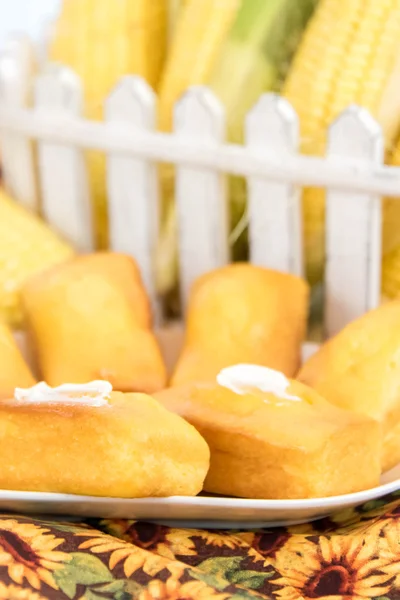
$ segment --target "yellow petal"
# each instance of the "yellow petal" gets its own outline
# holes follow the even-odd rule
[[[79,549],[88,549],[94,547],[92,546],[104,545],[104,541],[96,538],[87,540],[79,545]]]
[[[370,592],[375,586],[380,585],[387,583],[391,576],[387,574],[381,575],[374,575],[361,580],[356,582],[355,589],[356,592],[362,595],[364,590]]]
[[[336,560],[338,561],[342,558],[343,554],[343,538],[340,536],[333,536],[330,540],[331,546],[332,560]]]
[[[189,555],[185,552],[182,548],[182,552],[179,552],[179,547],[177,550],[174,546],[173,550],[166,544],[162,543],[157,545],[157,549],[156,550],[159,555],[165,558],[174,560],[175,556],[174,551],[178,554],[182,554]]]
[[[70,560],[71,560],[70,555],[69,556],[66,552],[48,551],[41,551],[39,556],[43,558],[43,559],[57,563],[60,562],[66,562]]]
[[[38,576],[35,572],[30,569],[26,569],[25,572],[25,576],[30,585],[37,590],[41,589],[40,588],[40,580]]]
[[[123,543],[119,541],[110,542],[106,540],[88,540],[87,542],[83,542],[79,547],[81,549],[86,549],[91,548],[93,553],[104,553],[108,552],[124,547]]]
[[[284,576],[270,582],[271,584],[276,585],[288,587],[300,587],[298,588],[302,588],[307,581],[308,580],[303,577],[302,578],[293,576],[292,571],[290,576]]]
[[[150,576],[154,576],[167,567],[169,561],[160,556],[150,554],[146,559],[143,566],[143,571]]]
[[[186,567],[187,566],[182,563],[175,561],[169,561],[166,567],[171,574],[173,578],[180,579],[184,572],[185,572]]]
[[[64,563],[55,563],[51,561],[43,560],[41,560],[40,563],[41,567],[45,568],[46,570],[55,571],[64,568]]]
[[[50,551],[61,545],[64,541],[63,539],[55,538],[55,536],[45,535],[41,535],[36,537],[32,541],[32,547],[34,550],[41,551],[41,550]]]
[[[118,563],[129,555],[131,551],[131,548],[127,547],[123,548],[118,549],[120,550],[115,550],[112,554],[109,561],[109,567],[112,571]]]
[[[396,561],[389,564],[384,567],[385,574],[386,573],[392,576],[398,575],[400,572],[400,562],[398,561]]]
[[[165,587],[164,583],[158,580],[154,580],[150,582],[149,581],[148,590],[149,596],[152,600],[156,600],[160,599],[165,598]]]
[[[145,559],[142,552],[138,551],[131,554],[127,559],[124,564],[124,572],[126,577],[130,577],[135,571],[142,567]]]
[[[362,542],[361,542],[359,537],[350,535],[346,537],[348,537],[349,541],[348,547],[346,553],[347,561],[352,565],[358,555],[361,548]]]
[[[40,567],[37,569],[37,573],[41,580],[48,585],[54,589],[57,590],[59,589],[51,573],[45,569]]]
[[[0,566],[5,566],[9,564],[12,560],[12,558],[10,554],[6,552],[0,552]]]
[[[366,561],[370,562],[373,557],[378,554],[378,540],[370,536],[365,538],[364,544],[361,548],[359,553],[355,558],[353,564],[354,568],[358,569],[362,567],[366,562]]]
[[[24,576],[24,567],[22,564],[16,563],[12,563],[14,564],[9,565],[8,570],[10,577],[14,581],[19,584],[22,584]]]
[[[399,553],[400,549],[400,546],[399,533],[396,527],[389,527],[385,530],[384,541],[389,547],[391,551],[395,554]]]
[[[327,538],[321,536],[320,541],[320,549],[322,556],[323,560],[328,564],[332,563],[333,555],[333,550],[332,546],[330,542]]]
[[[390,585],[382,587],[375,587],[372,589],[362,590],[358,591],[358,595],[363,599],[367,598],[368,599],[382,596],[386,594],[390,589]]]

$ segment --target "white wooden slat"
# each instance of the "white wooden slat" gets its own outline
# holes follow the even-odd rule
[[[106,152],[114,152],[135,156],[142,159],[170,163],[176,163],[195,169],[210,169],[246,177],[251,176],[267,178],[280,183],[291,183],[298,186],[313,187],[328,187],[336,190],[378,194],[398,198],[400,186],[400,167],[377,165],[367,167],[363,164],[355,166],[344,161],[337,164],[322,157],[295,154],[287,157],[287,161],[278,163],[273,156],[267,157],[240,145],[228,144],[217,144],[212,147],[200,145],[190,137],[184,137],[158,132],[146,133],[133,137],[127,132],[108,124],[80,119],[71,120],[66,126],[63,120],[46,113],[39,115],[33,111],[0,106],[0,130],[18,132],[53,143],[76,146]]]
[[[154,278],[154,256],[158,235],[159,213],[159,183],[156,165],[147,160],[114,153],[108,155],[107,166],[108,195],[109,201],[110,243],[112,249],[133,256],[141,269],[143,280],[151,300],[156,320],[160,319],[160,308],[156,293]],[[140,78],[131,76],[123,79],[107,100],[105,113],[108,123],[130,131],[132,136],[155,129],[156,123],[156,96],[148,84]]]
[[[88,178],[85,158],[82,151],[77,147],[38,141],[38,150],[40,181],[42,195],[43,213],[46,219],[56,230],[73,243],[78,250],[84,252],[93,250],[93,227]],[[63,127],[67,128],[70,120],[81,115],[82,107],[82,94],[80,80],[73,72],[66,68],[53,66],[38,78],[36,83],[35,110],[38,115],[45,113],[58,118]]]
[[[381,198],[375,195],[327,190],[327,252],[326,271],[325,316],[326,333],[330,336],[338,332],[348,323],[379,304],[381,280]],[[373,167],[382,163],[384,154],[383,136],[379,126],[365,110],[355,107],[350,107],[331,126],[329,136],[327,158],[332,163],[343,162],[354,167],[355,171],[361,166],[364,168]]]
[[[303,275],[302,242],[301,198],[299,189],[289,183],[272,181],[261,177],[248,177],[248,201],[250,258],[252,263],[268,268]],[[246,118],[246,144],[249,149],[277,162],[281,163],[294,155],[298,149],[299,139],[299,129],[297,115],[286,100],[274,94],[264,94]]]
[[[36,166],[34,146],[28,135],[19,132],[1,131],[0,136],[0,147],[3,175],[6,187],[13,197],[26,207],[32,210],[38,210],[38,192]],[[0,57],[0,103],[13,108],[21,108],[30,106],[32,99],[32,85],[36,67],[33,47],[27,37],[14,37],[10,39]]]
[[[227,188],[225,175],[213,169],[192,168],[185,166],[179,166],[176,170],[176,197],[178,221],[179,259],[182,302],[184,309],[187,305],[188,296],[193,281],[204,273],[224,265],[229,261]],[[208,89],[200,87],[192,87],[175,106],[175,133],[181,139],[189,139],[205,150],[222,144],[225,136],[225,115],[220,103]]]

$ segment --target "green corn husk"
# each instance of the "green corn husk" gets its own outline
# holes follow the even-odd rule
[[[243,143],[243,126],[247,114],[263,92],[276,92],[280,90],[294,53],[300,40],[303,31],[316,5],[317,0],[249,0],[244,3],[217,65],[210,83],[212,88],[226,107],[228,136],[229,141],[238,144]],[[243,178],[230,177],[231,222],[233,231],[233,255],[235,259],[246,259],[247,246],[245,207],[246,207],[246,183]]]
[[[243,143],[243,128],[245,116],[263,92],[280,90],[282,84],[303,31],[319,0],[242,0],[236,19],[221,49],[208,84],[226,107],[228,137],[229,141],[235,143]],[[162,293],[167,293],[176,284],[178,275],[175,218],[175,203],[169,199],[167,206],[167,213],[161,233],[160,243],[156,267],[158,273],[159,289]],[[234,259],[245,259],[247,255],[247,243],[245,210],[246,202],[246,186],[243,178],[230,177],[231,222],[233,254]]]

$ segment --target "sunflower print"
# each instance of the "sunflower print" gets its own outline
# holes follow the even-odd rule
[[[209,545],[220,548],[226,547],[232,549],[246,545],[240,537],[230,533],[226,533],[218,531],[203,531],[199,530],[191,533],[196,536],[203,540],[204,540],[207,545]]]
[[[386,560],[386,565],[382,570],[389,575],[393,577],[393,587],[400,591],[400,519],[397,518],[396,522],[392,522],[390,527],[386,522],[383,533],[379,538],[380,554],[383,560]]]
[[[102,525],[106,528],[108,533],[126,541],[140,548],[151,551],[163,557],[168,558],[173,560],[177,557],[191,556],[196,554],[194,542],[191,538],[193,531],[182,529],[178,530],[155,524],[142,522],[118,520],[110,523],[103,521]]]
[[[147,589],[140,594],[139,600],[226,600],[230,598],[230,594],[223,593],[219,593],[200,581],[193,581],[181,584],[177,579],[170,578],[165,583],[159,580],[153,580],[149,585]]]
[[[125,520],[92,520],[87,523],[75,523],[17,516],[0,515],[0,600],[256,600],[367,600],[400,600],[400,493],[319,521],[289,528],[263,529],[251,531],[228,531],[172,528],[162,525]]]
[[[124,573],[126,577],[130,577],[134,572],[141,569],[148,575],[154,576],[165,569],[175,573],[182,574],[183,570],[183,566],[179,563],[171,561],[149,552],[145,551],[126,542],[105,535],[101,537],[94,537],[80,544],[79,549],[84,550],[90,549],[93,554],[109,554],[108,565],[111,571],[122,561]],[[81,534],[86,536],[88,534]]]
[[[48,532],[50,531],[29,523],[21,523],[13,519],[0,519],[0,568],[7,569],[9,578],[17,584],[21,585],[25,580],[36,590],[40,590],[42,582],[55,589],[58,589],[52,573],[56,570],[62,568],[62,564],[69,561],[69,554],[56,550],[64,542]]]
[[[274,560],[277,556],[285,547],[291,536],[286,530],[280,529],[275,529],[277,530],[254,532],[247,532],[238,535],[242,542],[246,542],[249,548],[248,551],[248,556],[252,558],[257,563],[261,562],[264,567],[273,565]]]
[[[382,532],[389,528],[396,529],[396,525],[400,520],[400,499],[394,501],[382,504],[367,512],[365,516],[361,522],[364,527],[368,527],[370,531],[376,531],[377,535],[381,530]]]
[[[211,531],[191,529],[171,529],[165,526],[149,523],[134,521],[115,520],[117,521],[102,521],[102,526],[108,533],[144,549],[149,550],[162,556],[173,560],[177,558],[182,559],[189,556],[193,556],[197,555],[195,540],[202,541],[207,545],[215,546],[220,548],[226,547],[231,549],[245,545],[239,536],[235,536],[231,532],[227,533],[217,530]]]
[[[368,503],[359,509],[348,509],[328,519],[330,526],[325,530],[327,533],[331,532],[335,534],[351,534],[356,532],[360,533],[365,532],[374,533],[379,536],[379,532],[387,526],[391,526],[393,522],[400,518],[400,499],[390,497]],[[304,526],[304,531],[307,527],[310,533],[320,526],[320,522]],[[296,534],[296,527],[289,530]]]
[[[46,600],[46,597],[42,596],[37,592],[33,592],[27,588],[23,588],[16,585],[6,585],[0,581],[0,600]]]
[[[285,553],[280,559],[276,566],[283,576],[270,583],[277,586],[276,596],[282,600],[295,600],[300,597],[306,600],[316,598],[327,598],[331,596],[344,599],[361,600],[383,596],[390,590],[391,575],[382,571],[387,561],[383,558],[377,558],[378,550],[378,540],[374,537],[355,536],[351,537],[337,536],[330,539],[321,535],[318,544],[311,541],[303,545],[301,552],[291,550],[289,544]]]

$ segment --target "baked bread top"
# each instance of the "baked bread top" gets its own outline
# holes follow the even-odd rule
[[[400,417],[400,299],[382,305],[378,308],[365,314],[345,327],[341,332],[323,344],[320,348],[302,367],[297,377],[302,382],[313,388],[330,402],[342,408],[361,413],[382,421],[389,415]]]

